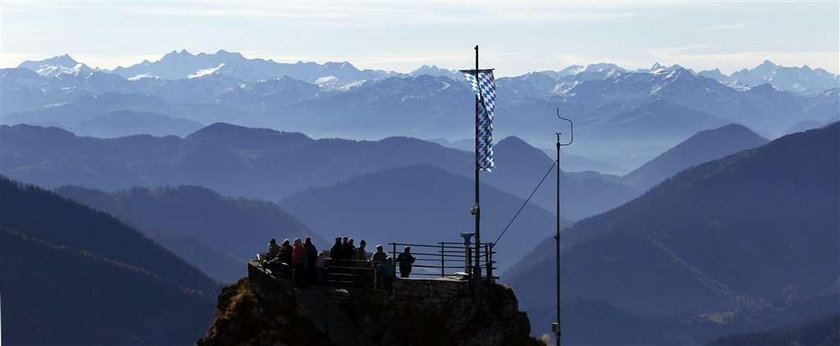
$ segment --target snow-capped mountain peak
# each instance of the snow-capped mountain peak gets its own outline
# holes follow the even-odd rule
[[[84,64],[78,62],[67,54],[62,55],[53,57],[48,59],[37,61],[26,61],[17,66],[20,68],[25,68],[33,71],[42,76],[49,77],[56,77],[63,74],[77,75],[81,73],[88,73],[96,71]]]
[[[580,72],[597,72],[618,71],[624,71],[624,69],[617,65],[610,63],[597,63],[593,64],[589,64]]]

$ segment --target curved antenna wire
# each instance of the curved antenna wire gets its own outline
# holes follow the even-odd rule
[[[562,121],[567,121],[570,125],[570,138],[569,142],[565,143],[560,143],[561,146],[567,146],[573,143],[574,139],[574,127],[573,122],[571,119],[560,116],[559,105],[556,109],[556,117]],[[557,133],[560,134],[560,132]]]

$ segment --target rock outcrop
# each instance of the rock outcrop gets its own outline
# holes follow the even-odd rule
[[[339,288],[331,286],[319,286],[299,287],[281,278],[272,277],[251,266],[248,277],[224,289],[219,298],[218,311],[210,329],[197,345],[454,345],[543,345],[530,336],[530,323],[525,313],[518,311],[517,300],[511,289],[495,284],[488,286],[477,296],[471,295],[467,281],[447,280],[399,280],[394,283],[393,290],[375,290],[367,288]]]

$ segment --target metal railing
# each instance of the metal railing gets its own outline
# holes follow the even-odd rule
[[[472,273],[473,261],[473,245],[469,246],[456,242],[438,242],[437,245],[404,243],[388,243],[392,249],[392,258],[396,259],[399,254],[397,247],[403,248],[407,246],[411,248],[410,254],[415,257],[415,263],[411,266],[420,270],[412,271],[411,275],[444,277],[449,276],[468,276]],[[492,243],[481,243],[483,262],[479,264],[487,277],[493,277],[496,261],[492,259],[495,253]]]
[[[386,277],[382,275],[382,263],[365,260],[339,259],[323,258],[323,266],[315,269],[316,275],[307,275],[306,271],[298,273],[293,266],[277,261],[265,262],[265,254],[258,254],[257,260],[260,264],[269,274],[288,279],[294,282],[325,283],[330,284],[372,288],[376,289],[390,286],[390,282],[399,275],[399,264],[396,260],[402,249],[407,246],[412,248],[411,254],[415,259],[412,268],[411,276],[435,277],[457,277],[462,278],[471,276],[474,259],[474,245],[466,246],[462,243],[456,242],[438,242],[437,244],[387,243],[392,247],[390,268],[387,272]],[[494,280],[498,278],[492,274],[497,269],[494,257],[493,243],[481,243],[483,262],[478,264],[483,272],[483,276]],[[320,255],[326,256],[326,251]]]
[[[379,269],[377,263],[365,260],[332,259],[324,258],[325,280],[328,283],[342,285],[349,285],[368,286],[372,284],[372,288],[377,288],[377,282]]]

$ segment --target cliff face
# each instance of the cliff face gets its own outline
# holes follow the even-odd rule
[[[358,288],[345,289],[323,286],[296,288],[285,280],[271,278],[252,269],[250,277],[224,289],[219,298],[218,311],[210,329],[204,337],[198,341],[198,345],[425,345],[543,345],[538,341],[530,337],[530,324],[525,313],[518,311],[517,301],[511,289],[498,285],[488,287],[480,299],[471,297],[466,282],[429,280],[397,280],[393,291]]]

